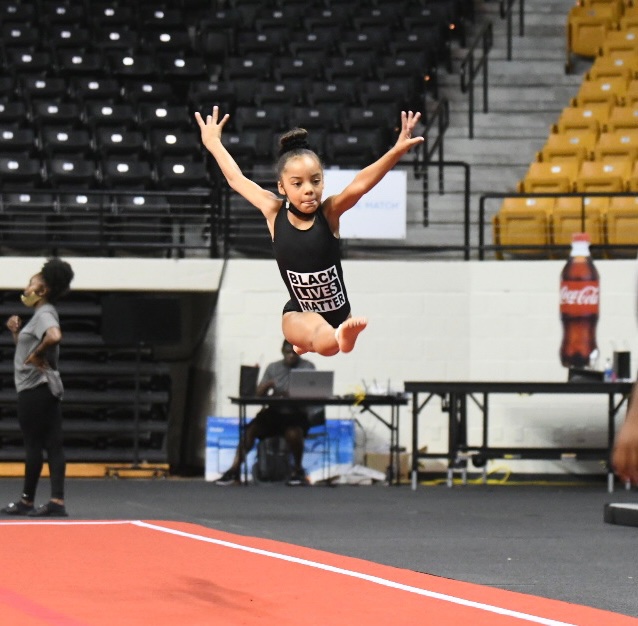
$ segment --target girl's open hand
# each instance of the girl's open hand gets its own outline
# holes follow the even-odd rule
[[[401,111],[401,131],[397,140],[396,146],[400,148],[403,152],[407,152],[410,148],[423,142],[425,138],[421,136],[413,137],[412,134],[415,127],[419,121],[421,116],[420,112],[407,111]]]
[[[207,115],[205,121],[199,112],[195,112],[195,118],[200,128],[202,141],[208,149],[210,142],[221,140],[222,130],[229,118],[229,114],[225,114],[220,121],[219,116],[219,109],[217,105],[213,107],[212,115]]]

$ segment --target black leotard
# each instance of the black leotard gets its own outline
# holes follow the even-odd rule
[[[301,230],[293,226],[288,219],[288,211],[282,206],[275,219],[274,227],[273,250],[283,279],[288,289],[291,299],[284,309],[284,313],[288,311],[312,311],[318,313],[335,328],[348,318],[351,309],[343,278],[339,239],[332,234],[321,205],[317,210],[312,226],[306,230]]]

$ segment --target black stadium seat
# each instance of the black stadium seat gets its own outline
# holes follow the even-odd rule
[[[46,160],[46,169],[47,181],[51,187],[61,189],[71,189],[75,188],[90,189],[96,185],[96,166],[94,162],[82,157],[53,156]]]
[[[20,79],[20,89],[25,98],[30,102],[45,99],[49,101],[57,100],[60,101],[64,100],[68,93],[67,84],[64,78],[56,77],[31,77],[27,76]]]
[[[26,124],[28,119],[29,111],[25,103],[21,100],[0,101],[0,126],[5,127],[20,127]]]
[[[115,102],[119,99],[121,89],[118,80],[113,78],[74,77],[71,81],[71,89],[74,96],[78,102],[85,103],[93,101],[107,102],[105,101]]]
[[[45,76],[55,64],[54,55],[50,52],[46,51],[14,50],[7,50],[8,62],[8,67],[14,75],[20,77],[28,75],[31,76]]]
[[[94,101],[96,102],[88,102],[85,107],[86,125],[95,128],[106,126],[111,127],[121,127],[132,128],[137,125],[136,114],[136,108],[131,103],[118,103],[114,104],[110,102]]]
[[[27,185],[32,188],[36,188],[41,187],[44,181],[42,174],[42,165],[39,158],[35,158],[20,156],[0,156],[0,185],[5,189],[23,188]]]
[[[328,165],[339,163],[358,168],[362,167],[376,160],[388,147],[382,132],[376,129],[355,131],[348,133],[332,133],[326,136],[325,145],[326,158]]]
[[[4,155],[12,155],[30,157],[36,157],[38,151],[35,132],[30,128],[22,128],[0,127],[0,153]]]
[[[125,189],[136,189],[143,190],[153,186],[153,174],[151,166],[149,162],[145,160],[114,156],[101,160],[100,169],[102,188]]]
[[[41,100],[33,103],[30,113],[32,122],[37,128],[61,126],[68,127],[80,127],[84,125],[82,115],[83,111],[81,106],[75,102],[64,102]]]
[[[159,159],[170,156],[181,157],[187,157],[193,160],[200,160],[202,157],[202,150],[201,141],[195,132],[176,129],[160,128],[156,128],[149,131],[147,136],[150,150],[154,158]]]
[[[80,129],[69,126],[65,127],[61,126],[44,126],[40,131],[40,139],[45,156],[49,157],[56,156],[60,157],[64,155],[77,158],[92,158],[94,149],[89,131],[85,129]]]
[[[77,54],[83,53],[92,44],[92,37],[89,28],[77,24],[73,25],[55,25],[49,28],[47,38],[49,47],[55,52],[59,53],[63,50],[71,49]]]
[[[138,121],[140,126],[148,129],[153,128],[165,128],[177,130],[186,130],[193,131],[195,122],[193,117],[193,113],[186,104],[171,104],[167,105],[148,103],[144,103],[139,105],[137,112]]]
[[[130,80],[125,82],[122,92],[122,98],[126,101],[137,106],[142,103],[150,103],[148,102],[168,104],[176,101],[176,97],[171,85],[162,80]]]
[[[94,139],[97,153],[101,158],[115,156],[120,156],[130,158],[141,158],[146,153],[146,146],[143,133],[137,129],[124,126],[104,126],[102,127],[96,127],[94,131]]]
[[[196,161],[188,159],[171,157],[166,157],[161,159],[157,163],[157,173],[158,185],[160,189],[170,191],[186,190],[190,189],[199,188],[209,189],[211,185],[209,173],[206,164],[202,161]]]

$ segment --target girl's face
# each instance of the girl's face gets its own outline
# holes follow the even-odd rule
[[[293,205],[303,213],[311,214],[315,212],[320,205],[324,187],[323,169],[318,159],[308,154],[304,154],[288,160],[282,172],[278,185],[279,192],[287,197]]]
[[[34,274],[31,278],[23,293],[22,300],[26,306],[34,306],[46,296],[47,291],[47,287],[43,279],[41,274]]]

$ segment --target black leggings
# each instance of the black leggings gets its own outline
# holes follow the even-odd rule
[[[25,474],[23,494],[23,498],[30,501],[34,500],[37,487],[43,465],[43,451],[46,449],[50,475],[52,499],[64,499],[65,461],[63,443],[62,420],[60,400],[53,396],[45,383],[34,388],[19,392],[17,407],[19,424],[23,435],[26,456],[25,461]]]

